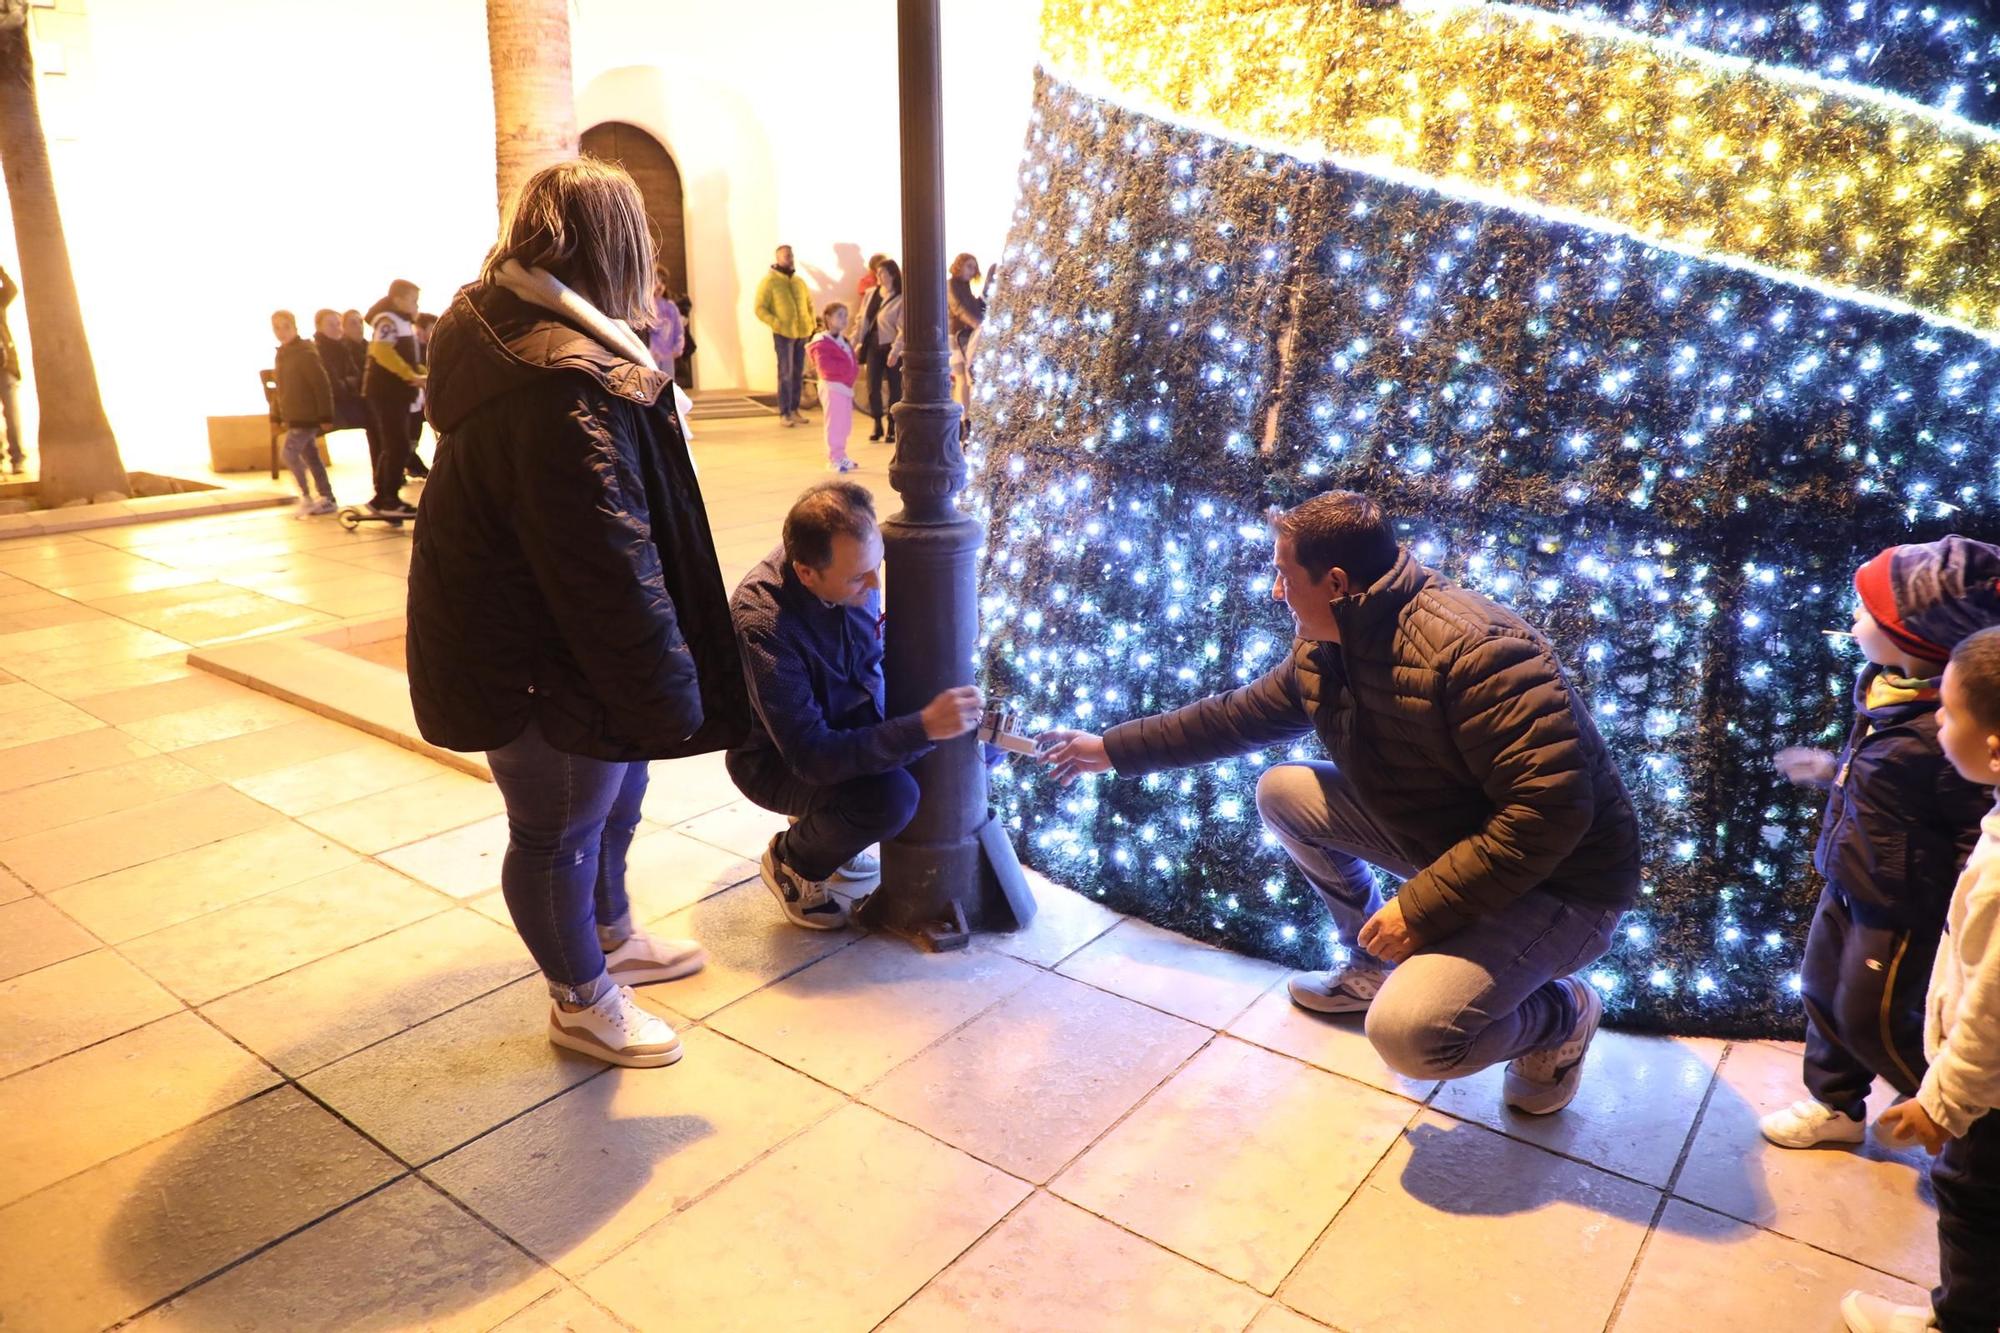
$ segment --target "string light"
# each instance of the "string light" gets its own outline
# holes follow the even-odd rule
[[[1307,3],[1247,5],[1241,0],[1188,0],[1165,22],[1153,0],[1050,0],[1045,17],[1049,65],[1067,81],[1152,114],[1239,140],[1489,202],[1535,206],[1557,219],[1595,226],[1784,278],[1805,278],[1846,299],[1865,299],[1989,334],[2000,334],[2000,231],[2000,134],[1961,116],[1855,83],[1715,54],[1600,22],[1580,23],[1517,5],[1358,6],[1333,22]]]
[[[1518,609],[1553,638],[1632,790],[1645,836],[1642,899],[1591,978],[1621,1022],[1686,1031],[1789,1031],[1796,1023],[1800,943],[1816,890],[1808,864],[1822,801],[1783,784],[1769,763],[1776,744],[1840,745],[1859,659],[1818,632],[1848,619],[1853,566],[1882,545],[1955,531],[2000,533],[2000,354],[1983,337],[1933,316],[1830,295],[1801,273],[1774,274],[1550,214],[1531,200],[1459,199],[1418,181],[1196,128],[1055,77],[1040,75],[1014,224],[978,360],[972,510],[987,524],[981,645],[987,684],[1032,727],[1106,727],[1255,679],[1288,649],[1288,615],[1270,600],[1268,508],[1342,485],[1382,498],[1419,560]],[[1028,860],[1055,879],[1178,930],[1306,967],[1340,956],[1316,898],[1254,816],[1255,779],[1269,763],[1320,755],[1310,741],[1223,765],[1057,788],[1028,764],[995,771],[994,799]],[[1967,68],[1915,54],[1987,50],[1983,35],[1912,17],[1897,95],[1943,105],[1918,69],[1977,85],[2000,61]],[[1656,41],[1710,41],[1729,56],[1774,57],[1703,8],[1626,25]],[[1126,34],[1164,60],[1187,8],[1133,6]],[[1351,7],[1322,23],[1336,43],[1379,28],[1377,11]],[[1198,74],[1223,89],[1239,48],[1210,36]],[[1847,149],[1804,133],[1781,151],[1835,170]],[[1886,264],[1907,263],[1925,244],[1874,222]],[[1275,24],[1305,6],[1240,3],[1240,23]],[[1803,19],[1790,9],[1767,29],[1797,52]],[[1230,7],[1193,0],[1203,23]]]

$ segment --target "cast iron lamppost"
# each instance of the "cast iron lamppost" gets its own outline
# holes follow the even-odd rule
[[[966,471],[960,444],[961,407],[951,397],[945,319],[939,15],[939,0],[899,0],[898,20],[904,269],[904,399],[895,409],[898,445],[888,473],[904,507],[884,523],[887,604],[885,669],[890,716],[916,711],[943,689],[972,683],[977,622],[977,556],[982,536],[976,522],[958,511],[953,498],[965,485]],[[916,814],[902,834],[883,847],[882,885],[864,918],[938,949],[964,947],[972,929],[1011,930],[1028,923],[1036,905],[1005,831],[989,812],[985,769],[977,739],[970,735],[940,745],[912,767],[922,793]]]

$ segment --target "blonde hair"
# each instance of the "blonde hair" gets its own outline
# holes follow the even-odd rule
[[[508,207],[497,242],[481,267],[481,282],[494,283],[498,269],[510,260],[549,272],[609,316],[642,326],[654,319],[653,290],[655,254],[643,197],[631,177],[616,165],[585,156],[546,167],[526,181]]]

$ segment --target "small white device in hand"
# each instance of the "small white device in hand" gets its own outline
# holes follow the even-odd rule
[[[987,709],[976,732],[980,742],[1014,754],[1033,755],[1039,753],[1039,747],[1033,739],[1016,734],[1014,730],[1017,720],[1012,710],[1001,705]]]

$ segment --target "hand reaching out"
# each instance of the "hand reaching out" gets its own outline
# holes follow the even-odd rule
[[[1101,735],[1070,729],[1054,729],[1036,737],[1040,759],[1052,766],[1056,780],[1066,786],[1080,774],[1109,772],[1112,766]]]
[[[1903,1147],[1918,1143],[1932,1156],[1938,1155],[1954,1135],[1936,1123],[1920,1103],[1913,1099],[1895,1104],[1876,1119],[1876,1131],[1890,1146]]]
[[[1787,780],[1799,786],[1830,787],[1837,773],[1839,760],[1831,752],[1813,747],[1793,746],[1780,749],[1774,757],[1774,765]]]

